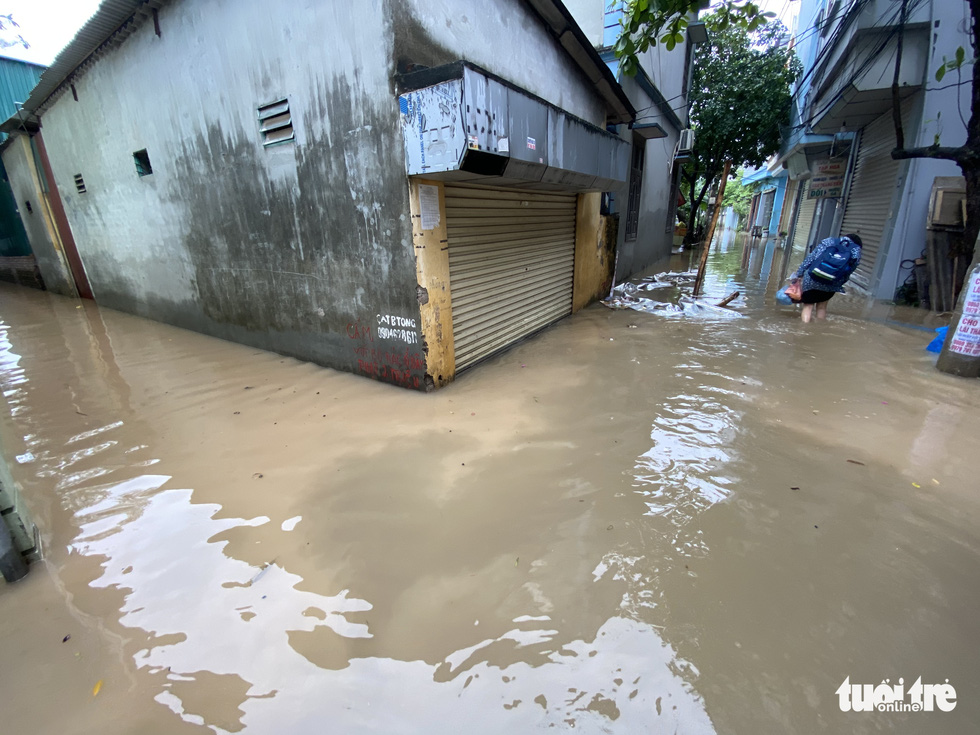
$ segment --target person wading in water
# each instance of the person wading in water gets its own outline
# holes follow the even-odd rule
[[[857,234],[848,234],[841,237],[826,238],[807,256],[794,275],[791,282],[795,283],[802,278],[802,291],[800,302],[803,306],[801,316],[803,323],[810,323],[815,307],[817,319],[826,319],[828,302],[836,293],[843,292],[843,288],[860,261],[862,250],[862,240]]]

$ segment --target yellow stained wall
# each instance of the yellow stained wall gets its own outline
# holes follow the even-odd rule
[[[34,214],[40,218],[47,242],[36,242],[31,236],[40,236],[29,228],[28,234],[31,245],[42,272],[42,277],[47,279],[46,287],[51,290],[54,280],[51,273],[45,271],[44,251],[49,245],[63,272],[61,279],[71,291],[65,295],[77,296],[77,292],[65,254],[61,236],[55,224],[54,217],[48,197],[43,188],[28,135],[24,134],[15,134],[8,145],[12,149],[5,155],[15,155],[21,159],[18,170],[26,171],[29,176],[29,188],[30,200],[36,203]],[[8,164],[8,172],[13,166]]]
[[[410,182],[410,195],[413,236],[418,284],[424,294],[420,303],[420,324],[425,343],[426,371],[431,378],[430,389],[442,387],[452,381],[455,375],[455,360],[444,186],[441,181],[412,178]],[[606,235],[607,228],[600,214],[601,193],[578,194],[577,201],[573,293],[573,313],[606,295],[612,285],[615,239]],[[423,186],[435,187],[438,194],[439,219],[435,226],[423,230],[420,196]]]
[[[449,267],[448,242],[446,224],[444,185],[439,181],[419,179],[410,179],[410,195],[413,236],[418,283],[424,294],[420,303],[420,322],[425,346],[426,372],[431,378],[430,389],[442,387],[453,380],[455,375],[455,366]],[[420,191],[423,186],[437,187],[438,193],[439,220],[433,229],[423,229],[420,200]]]
[[[606,230],[600,212],[601,193],[588,193],[577,195],[576,231],[573,292],[573,314],[595,301],[606,296],[612,285],[615,243],[605,236]]]

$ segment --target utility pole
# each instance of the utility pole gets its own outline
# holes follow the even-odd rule
[[[700,293],[704,280],[707,260],[712,240],[721,208],[721,204],[724,194],[731,166],[731,160],[726,160],[719,187],[717,194],[715,198],[715,203],[708,232],[702,248],[698,271],[693,288],[693,296],[696,298]]]

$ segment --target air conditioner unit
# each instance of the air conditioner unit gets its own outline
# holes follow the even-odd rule
[[[962,229],[965,224],[965,210],[964,203],[966,199],[965,182],[964,177],[937,177],[934,181],[933,189],[931,194],[927,224],[927,229]]]
[[[694,131],[691,129],[681,129],[678,144],[678,153],[684,153],[692,151],[694,147]]]

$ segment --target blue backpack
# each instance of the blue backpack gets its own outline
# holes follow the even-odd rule
[[[831,283],[846,279],[855,268],[857,261],[852,257],[851,248],[852,242],[845,238],[835,238],[830,245],[826,246],[808,270],[810,275],[814,280],[825,283]]]

